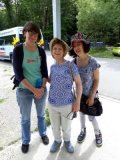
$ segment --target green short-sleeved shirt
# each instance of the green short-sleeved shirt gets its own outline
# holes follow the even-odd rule
[[[23,45],[23,49],[24,55],[22,67],[23,67],[23,72],[24,76],[30,83],[31,84],[34,86],[36,86],[36,83],[37,79],[41,79],[42,81],[42,77],[40,69],[41,61],[41,57],[39,56],[39,52],[37,48],[37,45],[36,47],[36,51],[34,52],[32,52],[28,50],[27,49],[25,46],[26,45]],[[21,83],[20,85],[19,87],[25,88],[24,87]]]

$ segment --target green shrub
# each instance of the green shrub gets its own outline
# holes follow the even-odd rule
[[[5,97],[4,100],[2,97],[0,100],[0,103],[3,103],[5,101]]]
[[[114,56],[112,54],[111,50],[106,49],[108,48],[102,47],[100,48],[91,48],[89,53],[90,53],[91,56],[101,58],[113,58]]]
[[[48,109],[49,108],[46,108],[46,123],[48,127],[51,123],[50,122],[49,114]]]

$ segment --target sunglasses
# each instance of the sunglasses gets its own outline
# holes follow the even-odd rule
[[[63,116],[66,118],[70,120],[72,120],[77,117],[77,113],[76,112],[72,112],[72,110],[67,116]]]
[[[28,31],[28,33],[30,37],[33,36],[38,36],[38,33],[37,33],[33,31]]]

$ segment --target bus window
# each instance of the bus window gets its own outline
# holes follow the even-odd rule
[[[5,59],[13,61],[12,60],[12,55],[14,47],[19,43],[23,43],[25,40],[25,39],[22,33],[23,27],[12,27],[14,28],[5,29],[7,30],[0,31],[0,59],[4,59],[3,60]],[[38,43],[38,45],[44,48],[44,41],[43,36],[41,31],[41,39]]]
[[[5,41],[5,44],[8,45],[12,44],[13,38],[15,35],[16,34],[7,36],[4,37]]]
[[[5,43],[5,39],[0,39],[0,45],[4,45]]]

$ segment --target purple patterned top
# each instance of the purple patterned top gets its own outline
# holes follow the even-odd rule
[[[73,80],[72,78],[71,71],[72,69],[72,74],[75,75],[79,75],[78,69],[75,63],[73,62],[66,61],[64,64],[55,64],[51,66],[50,71],[51,82],[50,83],[50,87],[48,100],[50,104],[57,106],[57,107],[66,105],[71,104],[73,103],[74,99],[74,97],[72,91]],[[71,69],[70,67],[71,65]]]
[[[94,57],[90,57],[89,62],[86,66],[82,67],[78,67],[78,70],[81,78],[83,89],[83,94],[87,96],[89,95],[93,85],[93,71],[97,69],[98,68],[100,68],[100,64],[98,63]]]

